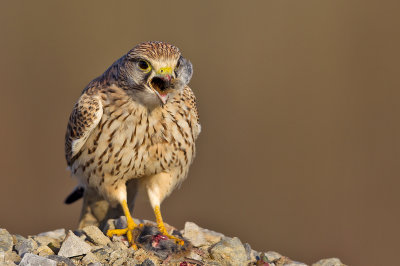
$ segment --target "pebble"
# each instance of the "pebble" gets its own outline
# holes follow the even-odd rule
[[[184,228],[183,233],[183,237],[187,239],[191,242],[193,246],[198,247],[205,246],[209,245],[210,246],[220,241],[224,236],[225,235],[210,230],[204,229],[200,227],[194,223],[190,222],[186,222]]]
[[[56,261],[58,265],[69,266],[75,266],[75,264],[69,259],[61,256],[55,255],[49,255],[51,256],[47,256],[47,258],[52,260]]]
[[[23,265],[65,265],[69,266],[82,265],[100,266],[105,265],[125,265],[150,266],[163,264],[168,265],[212,265],[216,266],[227,265],[257,265],[282,266],[305,266],[306,264],[294,261],[274,251],[263,253],[253,250],[248,243],[242,244],[238,238],[226,237],[222,234],[202,228],[191,222],[187,222],[181,232],[186,242],[184,247],[177,246],[170,240],[157,240],[159,231],[155,222],[134,219],[136,223],[144,223],[143,231],[138,236],[137,243],[140,248],[136,251],[129,247],[125,236],[113,237],[112,241],[101,231],[96,226],[89,226],[73,232],[60,229],[46,232],[26,238],[19,235],[11,235],[6,229],[0,229],[0,265]],[[345,266],[338,258],[319,260],[312,266]],[[126,228],[126,220],[124,216],[117,219],[110,219],[106,224],[111,228]],[[172,226],[166,225],[168,230],[174,230]]]
[[[37,248],[35,253],[37,253],[37,255],[45,257],[45,256],[54,255],[54,253],[52,249],[51,249],[47,246],[39,246],[41,247]]]
[[[82,262],[85,265],[87,265],[91,263],[95,263],[99,261],[98,260],[97,256],[96,256],[91,252],[89,252],[83,257]]]
[[[38,236],[46,236],[51,238],[63,240],[66,236],[66,230],[64,229],[59,229],[55,230],[41,233],[38,234]]]
[[[57,262],[53,260],[43,257],[30,253],[26,253],[19,265],[22,266],[30,266],[34,265],[49,266],[57,266]]]
[[[15,249],[18,251],[18,255],[22,257],[27,253],[34,253],[34,252],[38,247],[37,243],[33,239],[29,238],[22,241],[23,242],[19,242],[15,245]]]
[[[331,258],[327,259],[322,259],[317,262],[311,265],[314,266],[346,266],[339,260],[341,259],[335,258]]]
[[[13,239],[10,233],[5,229],[0,229],[0,251],[2,251],[7,252],[12,251],[13,244]]]
[[[211,248],[210,253],[212,258],[229,265],[247,265],[247,256],[246,251],[240,240],[237,237],[231,238],[226,237]]]
[[[95,244],[99,245],[104,246],[111,243],[111,240],[106,236],[103,233],[98,227],[92,225],[84,228],[83,227],[83,232],[85,233],[89,240]]]
[[[60,249],[58,253],[59,256],[68,257],[68,258],[86,254],[92,249],[90,245],[83,240],[77,236],[71,231],[69,231],[63,243],[62,244]]]

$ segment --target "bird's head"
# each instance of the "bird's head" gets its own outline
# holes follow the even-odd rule
[[[134,98],[150,108],[166,104],[168,100],[172,98],[184,88],[189,82],[193,73],[192,65],[189,61],[182,57],[178,48],[172,45],[162,42],[146,42],[138,45],[131,50],[127,54],[123,59],[123,67],[120,72],[124,79],[129,92]]]

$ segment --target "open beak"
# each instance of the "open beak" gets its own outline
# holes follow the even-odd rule
[[[166,103],[168,99],[168,94],[172,89],[171,82],[172,78],[171,74],[165,71],[160,73],[153,77],[150,81],[150,85],[151,87],[160,99],[163,104],[167,104]]]

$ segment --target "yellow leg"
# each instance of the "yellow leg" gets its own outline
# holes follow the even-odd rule
[[[154,208],[154,212],[155,214],[158,227],[161,233],[171,239],[174,239],[176,243],[180,245],[184,245],[184,241],[181,239],[169,234],[166,229],[161,215],[160,208],[161,207],[157,206]]]
[[[107,232],[107,236],[110,237],[114,235],[118,235],[118,236],[127,234],[128,241],[131,246],[134,250],[138,249],[136,245],[133,240],[133,231],[137,226],[130,214],[130,212],[126,201],[124,200],[121,204],[125,215],[127,220],[127,228],[121,229],[108,230]]]

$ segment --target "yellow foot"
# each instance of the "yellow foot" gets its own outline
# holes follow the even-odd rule
[[[161,215],[160,208],[157,204],[154,209],[155,214],[158,227],[161,233],[171,239],[175,240],[176,243],[183,246],[184,245],[184,241],[183,240],[168,233],[163,222],[162,216]]]
[[[138,248],[136,244],[134,243],[133,238],[133,234],[132,232],[134,228],[133,229],[125,228],[123,229],[118,229],[108,230],[107,232],[107,236],[111,238],[111,237],[115,235],[119,236],[123,235],[127,235],[128,241],[131,246],[134,250],[137,250]]]
[[[184,240],[181,239],[170,234],[166,232],[166,230],[163,232],[162,230],[161,232],[163,235],[169,238],[174,240],[176,244],[178,244],[182,246],[184,245]]]
[[[114,235],[120,236],[122,235],[126,235],[129,243],[134,250],[137,250],[138,248],[133,239],[133,231],[137,226],[135,222],[133,220],[130,214],[127,203],[125,200],[121,202],[122,207],[127,220],[127,228],[122,229],[118,229],[108,230],[107,232],[107,236],[111,238]],[[139,226],[140,228],[144,225],[140,224]]]

